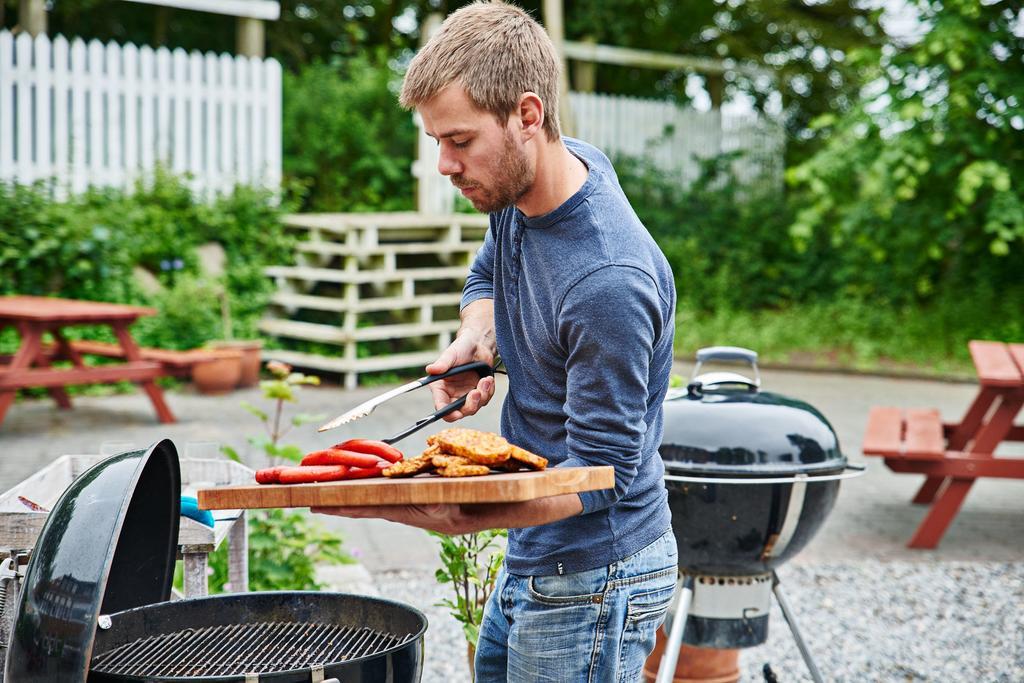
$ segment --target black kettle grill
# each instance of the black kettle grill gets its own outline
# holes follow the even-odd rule
[[[421,679],[426,618],[418,610],[392,601],[335,593],[301,592],[244,593],[168,602],[173,577],[180,508],[180,474],[176,449],[166,439],[148,449],[125,453],[103,460],[76,479],[53,508],[40,535],[26,571],[8,649],[4,683],[83,682],[221,682],[244,683],[415,682]]]
[[[665,480],[680,560],[681,588],[676,613],[684,616],[673,620],[661,670],[670,681],[681,641],[693,646],[723,649],[752,647],[767,641],[770,598],[774,592],[814,680],[821,680],[780,589],[774,569],[799,552],[812,539],[833,507],[841,479],[862,475],[864,469],[849,465],[826,418],[808,403],[761,390],[756,351],[734,347],[712,347],[699,350],[693,376],[685,390],[672,390],[664,401],[664,433],[660,451],[666,469]],[[753,377],[731,372],[700,373],[702,365],[714,361],[740,361],[750,365]]]

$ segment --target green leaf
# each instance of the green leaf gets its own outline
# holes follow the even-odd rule
[[[239,405],[248,412],[254,415],[262,421],[267,421],[269,418],[267,414],[262,410],[254,405],[246,401],[241,401]]]
[[[277,446],[276,453],[277,456],[291,461],[297,462],[301,461],[304,456],[304,452],[298,446],[292,445],[285,446]]]
[[[223,454],[229,459],[233,461],[238,463],[242,463],[242,459],[238,453],[235,449],[231,447],[226,445],[222,445],[220,449]]]

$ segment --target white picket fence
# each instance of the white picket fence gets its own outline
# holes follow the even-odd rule
[[[738,178],[746,182],[761,181],[781,186],[784,162],[784,132],[778,122],[753,114],[723,114],[721,110],[701,112],[664,101],[612,95],[571,92],[569,97],[571,109],[576,126],[576,137],[595,145],[613,159],[624,156],[644,158],[666,172],[680,177],[684,185],[694,182],[700,171],[699,161],[730,152],[742,152],[732,166]],[[446,213],[452,210],[456,195],[451,183],[437,172],[438,149],[435,142],[420,130],[419,160],[413,168],[417,178],[419,207],[431,213]]]
[[[751,113],[727,114],[718,109],[703,112],[681,107],[671,102],[602,94],[570,93],[570,102],[576,125],[576,136],[597,146],[613,159],[617,156],[642,157],[664,171],[680,173],[684,183],[691,183],[700,173],[699,161],[725,153],[736,152],[742,153],[732,167],[740,181],[766,180],[770,182],[781,182],[783,169],[784,133],[778,122]]]
[[[28,183],[41,179],[55,179],[58,194],[78,193],[90,186],[128,186],[160,165],[178,174],[189,174],[193,190],[205,195],[228,191],[237,183],[278,187],[281,176],[281,67],[275,60],[198,53],[100,42],[17,35],[0,30],[0,180]]]

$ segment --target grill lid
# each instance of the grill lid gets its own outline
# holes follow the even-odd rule
[[[805,402],[774,393],[761,391],[755,352],[731,347],[714,347],[698,351],[698,371],[701,363],[718,360],[744,360],[753,366],[754,380],[737,373],[721,372],[696,375],[685,390],[674,390],[667,395],[664,404],[664,432],[660,452],[667,470],[717,476],[761,476],[820,473],[841,470],[847,463],[831,425],[819,411]]]
[[[26,574],[8,651],[5,680],[31,683],[60,680],[86,680],[99,615],[168,600],[173,576],[180,509],[180,471],[175,447],[166,439],[149,448],[116,455],[101,461],[77,478],[54,506],[38,538]]]

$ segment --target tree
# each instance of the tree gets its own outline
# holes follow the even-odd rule
[[[1024,32],[1016,9],[1006,2],[984,4],[971,0],[916,0],[925,34],[913,44],[861,50],[850,58],[871,74],[858,105],[844,116],[822,115],[812,123],[826,141],[821,151],[789,172],[789,178],[801,193],[799,212],[790,234],[799,244],[824,230],[834,244],[848,251],[846,271],[836,274],[849,291],[898,302],[927,299],[942,294],[964,297],[964,291],[998,293],[999,299],[1022,292],[1021,265],[1024,254],[1024,158]]]
[[[566,37],[571,40],[591,39],[604,44],[722,59],[768,68],[776,78],[759,80],[728,73],[724,86],[725,96],[744,92],[761,108],[775,90],[780,92],[786,105],[786,123],[794,142],[788,148],[791,158],[801,159],[814,144],[817,131],[806,124],[820,114],[849,109],[862,80],[846,55],[864,45],[879,46],[885,37],[878,22],[879,11],[863,9],[847,0],[824,0],[812,3],[801,0],[605,0],[599,1],[565,0]],[[419,41],[418,26],[429,12],[448,13],[466,4],[467,0],[364,0],[346,3],[335,0],[282,0],[280,20],[266,23],[268,55],[281,61],[286,70],[297,73],[306,65],[317,63],[333,64],[381,47],[390,58],[408,60]],[[233,52],[235,36],[233,17],[108,0],[55,0],[50,16],[50,32],[140,44],[165,44],[190,50]],[[598,91],[687,101],[684,73],[601,65],[597,70]],[[541,0],[521,0],[520,5],[541,19]],[[15,19],[9,11],[6,21],[10,25]]]

